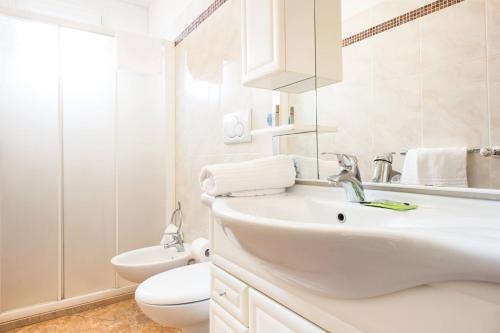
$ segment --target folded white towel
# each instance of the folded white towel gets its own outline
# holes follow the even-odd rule
[[[261,195],[270,194],[269,190],[278,191],[283,191],[283,189],[294,185],[296,176],[293,160],[287,156],[280,155],[272,157],[243,162],[211,165],[203,167],[200,176],[200,184],[203,192],[213,196]]]
[[[401,184],[422,185],[427,185],[445,187],[468,187],[467,174],[467,148],[420,148],[414,149],[408,151],[406,156],[401,179]]]

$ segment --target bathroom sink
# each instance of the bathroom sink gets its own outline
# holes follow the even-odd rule
[[[500,202],[495,201],[463,199],[382,191],[366,191],[367,200],[386,199],[419,204],[419,209],[412,211],[400,212],[364,206],[346,201],[344,191],[337,188],[298,185],[281,195],[247,198],[217,198],[212,203],[213,215],[222,226],[226,235],[246,252],[258,259],[267,270],[277,277],[289,283],[309,290],[339,298],[354,299],[381,295],[416,286],[440,281],[467,280],[495,282],[500,283]]]

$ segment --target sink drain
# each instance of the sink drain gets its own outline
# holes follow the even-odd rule
[[[337,216],[337,219],[339,223],[345,223],[347,218],[346,217],[343,213],[339,213]]]

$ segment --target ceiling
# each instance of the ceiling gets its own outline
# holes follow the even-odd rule
[[[350,18],[358,13],[368,9],[378,4],[385,0],[342,0],[342,15],[343,19]],[[122,1],[131,4],[137,5],[145,8],[149,8],[153,0],[120,0]],[[179,5],[174,3],[174,1],[186,1],[187,0],[170,0],[164,5],[175,7],[179,7]]]
[[[153,0],[122,0],[120,1],[125,2],[131,4],[137,5],[142,7],[147,8],[149,7],[152,1]]]

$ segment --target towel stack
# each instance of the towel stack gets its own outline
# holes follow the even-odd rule
[[[202,170],[200,176],[200,184],[203,192],[212,196],[252,196],[274,194],[284,192],[286,188],[295,185],[296,172],[293,161],[290,157],[281,155],[267,158],[237,163],[220,164],[205,166]]]
[[[408,151],[406,156],[402,174],[401,183],[411,185],[427,185],[445,187],[468,187],[466,166],[467,164],[467,148],[434,148],[428,149],[421,148]]]

